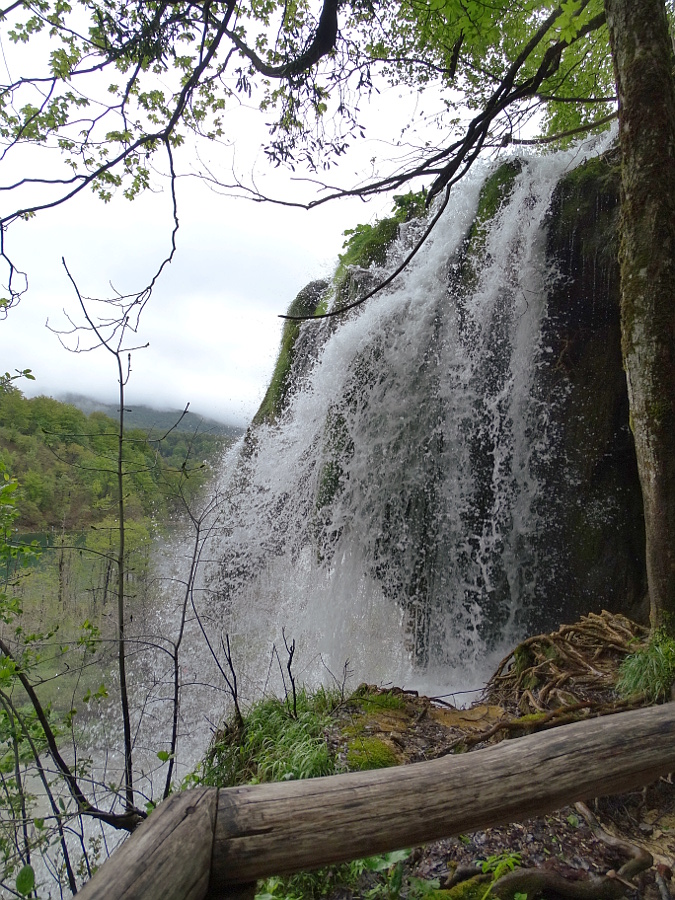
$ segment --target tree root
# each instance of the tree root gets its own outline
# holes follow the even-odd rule
[[[642,871],[653,866],[653,857],[643,848],[610,834],[599,823],[588,807],[583,802],[577,802],[574,807],[585,820],[596,837],[608,846],[619,850],[631,858],[620,868],[618,874],[621,878],[630,879]]]
[[[577,882],[552,871],[541,869],[528,869],[522,868],[505,875],[492,886],[492,894],[502,900],[514,900],[515,894],[524,894],[531,900],[539,896],[553,894],[574,900],[617,900],[626,893],[627,886],[622,880],[608,876],[586,878]],[[634,884],[629,887],[634,889]]]
[[[582,717],[597,717],[614,713],[641,705],[643,697],[634,700],[614,701],[606,703],[599,703],[591,700],[572,703],[553,709],[545,710],[532,715],[503,719],[484,731],[465,734],[451,745],[448,752],[452,752],[458,748],[468,749],[476,745],[490,740],[501,733],[505,737],[517,737],[577,721]]]
[[[603,611],[600,615],[592,614],[585,616],[576,624],[562,626],[557,632],[534,636],[524,641],[501,662],[486,689],[485,702],[500,705],[516,714],[524,715],[573,706],[584,700],[608,704],[613,700],[612,689],[616,681],[618,669],[625,656],[634,652],[647,637],[647,630],[623,616]]]
[[[645,849],[609,834],[603,829],[586,805],[576,802],[575,807],[587,822],[597,839],[629,856],[629,860],[616,872],[612,869],[603,876],[571,878],[550,870],[529,868],[516,869],[496,881],[492,887],[491,893],[502,900],[513,900],[516,894],[527,894],[529,900],[544,894],[553,894],[573,900],[617,900],[629,890],[636,890],[630,879],[653,865],[653,858]]]

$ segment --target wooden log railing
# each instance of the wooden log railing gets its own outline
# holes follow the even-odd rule
[[[578,800],[626,791],[675,770],[675,702],[663,706],[631,711],[563,726],[472,752],[396,768],[347,774],[302,781],[255,785],[228,789],[198,788],[172,796],[115,852],[78,894],[84,900],[216,900],[241,894],[243,887],[270,875],[280,875],[411,846],[551,811]]]

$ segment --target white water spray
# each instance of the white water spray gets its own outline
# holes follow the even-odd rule
[[[539,335],[546,315],[545,218],[557,180],[586,157],[578,151],[524,161],[507,202],[486,226],[480,269],[459,281],[463,243],[474,217],[484,173],[475,172],[455,189],[447,209],[428,241],[401,276],[335,328],[330,322],[303,324],[303,335],[319,328],[317,360],[294,383],[290,401],[276,424],[259,426],[239,463],[223,477],[220,529],[208,556],[219,560],[210,573],[209,617],[230,634],[253,696],[267,685],[271,646],[282,647],[281,630],[297,641],[297,674],[300,680],[326,680],[327,668],[339,679],[347,660],[356,679],[447,692],[480,687],[505,646],[521,636],[530,611],[541,600],[537,574],[545,563],[541,537],[548,526],[538,476],[552,442],[550,407],[537,397],[536,378],[547,357]],[[400,262],[423,226],[412,222],[391,250],[382,277]]]

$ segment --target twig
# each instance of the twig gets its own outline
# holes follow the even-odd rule
[[[292,714],[293,718],[297,719],[297,698],[295,677],[292,672],[292,665],[296,647],[295,639],[292,640],[290,647],[285,636],[285,631],[282,627],[282,636],[288,656],[286,666],[291,685],[292,691],[293,705]]]

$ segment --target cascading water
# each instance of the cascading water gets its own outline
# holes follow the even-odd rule
[[[297,345],[295,373],[285,407],[274,423],[255,426],[244,441],[239,459],[223,477],[218,533],[211,548],[209,615],[232,639],[236,658],[246,670],[252,696],[266,685],[272,644],[280,645],[282,629],[297,642],[296,673],[303,680],[325,678],[327,668],[339,678],[346,660],[357,679],[447,691],[480,687],[503,647],[514,642],[539,616],[546,587],[542,572],[556,569],[547,538],[555,528],[555,501],[543,495],[542,473],[556,463],[556,429],[551,419],[552,399],[540,396],[538,375],[549,363],[541,328],[547,317],[547,287],[557,274],[546,267],[544,222],[557,181],[586,157],[581,150],[515,162],[503,201],[489,221],[473,225],[485,172],[476,172],[454,189],[449,206],[420,252],[392,285],[340,321],[304,322]],[[385,269],[359,274],[374,283],[395,268],[420,234],[423,224],[411,222],[390,250]]]
[[[304,323],[295,342],[292,367],[273,421],[257,423],[228,455],[206,511],[192,520],[193,536],[179,535],[154,560],[163,600],[149,606],[127,632],[137,794],[157,799],[166,787],[174,710],[178,732],[174,784],[197,764],[226,712],[235,675],[241,704],[288,685],[288,650],[295,643],[292,670],[298,682],[367,681],[454,695],[481,688],[502,654],[522,636],[603,604],[623,611],[645,593],[641,503],[620,357],[614,212],[619,200],[610,162],[561,178],[611,143],[611,135],[601,146],[511,162],[498,170],[475,172],[453,189],[450,203],[424,247],[391,286],[342,318]],[[108,803],[110,784],[122,781],[118,691],[110,674],[110,706],[90,715],[75,757],[87,756],[86,783]],[[391,248],[384,268],[352,272],[350,290],[374,286],[403,260],[426,226],[412,220]],[[222,653],[229,635],[233,670]],[[199,561],[197,583],[184,574]],[[84,839],[93,836],[101,823],[89,822]],[[119,836],[104,835],[109,850]]]

